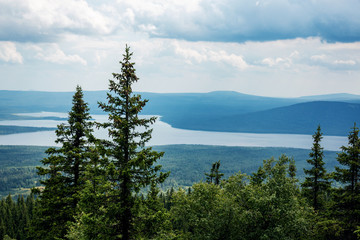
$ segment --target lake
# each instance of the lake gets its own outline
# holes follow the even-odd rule
[[[192,144],[211,145],[234,146],[267,147],[283,147],[311,149],[313,140],[311,135],[291,134],[268,134],[246,133],[221,132],[201,131],[187,130],[174,128],[161,120],[157,120],[155,124],[152,126],[153,130],[152,138],[148,145]],[[48,146],[56,146],[55,142],[56,136],[54,131],[43,131],[41,132],[24,133],[5,135],[0,135],[0,145],[25,145]],[[46,120],[18,120],[14,121],[0,121],[0,125],[24,126],[41,127],[56,127],[62,121]],[[347,137],[339,136],[324,136],[321,144],[325,150],[339,151],[340,147],[347,144]],[[67,117],[67,113],[58,113],[40,112],[42,113],[20,114],[17,115],[38,116],[36,117],[46,116]],[[107,115],[91,115],[97,121],[102,122],[107,119]],[[100,138],[106,138],[108,133],[104,130],[100,130],[96,132],[96,136]]]

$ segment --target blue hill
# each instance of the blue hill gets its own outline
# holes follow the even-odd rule
[[[189,124],[176,122],[174,125],[178,127],[201,130],[216,131],[242,132],[261,133],[282,133],[305,134],[313,134],[319,124],[320,124],[325,135],[333,135],[346,136],[355,122],[360,123],[360,104],[337,102],[316,101],[312,102],[301,103],[289,106],[276,108],[268,110],[250,113],[234,115],[230,117],[215,117],[200,121],[195,126],[195,123]]]
[[[162,116],[162,120],[176,127],[186,129],[216,131],[267,133],[291,133],[312,134],[319,123],[326,135],[347,135],[350,128],[354,122],[360,120],[360,95],[336,94],[313,96],[297,98],[274,98],[257,96],[228,91],[217,91],[208,93],[150,93],[144,92],[140,93],[144,99],[150,99],[142,114],[157,115]],[[37,112],[43,111],[62,112],[67,112],[71,109],[72,92],[47,92],[25,91],[0,91],[0,119],[20,119],[25,117],[14,116],[13,113]],[[103,114],[98,107],[97,101],[106,101],[106,91],[84,91],[84,98],[89,103],[92,114]]]

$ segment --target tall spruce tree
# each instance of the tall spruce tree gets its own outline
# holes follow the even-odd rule
[[[335,180],[336,180],[346,185],[343,188],[351,193],[358,193],[360,189],[359,187],[360,169],[360,147],[359,134],[359,130],[356,126],[356,123],[354,123],[354,126],[348,137],[348,146],[341,146],[342,152],[338,154],[338,158],[337,159],[340,164],[347,167],[344,169],[339,167],[335,167],[336,171],[335,176]]]
[[[43,192],[41,191],[39,203],[37,210],[37,215],[34,219],[32,233],[35,239],[50,239],[63,238],[67,231],[68,222],[73,222],[77,204],[79,200],[78,192],[84,187],[84,171],[87,161],[88,148],[90,144],[89,139],[92,139],[92,124],[88,106],[83,99],[83,93],[81,87],[77,86],[72,102],[73,106],[69,113],[67,123],[58,125],[56,132],[57,138],[55,142],[61,146],[60,148],[50,147],[46,152],[49,156],[41,161],[46,167],[38,167],[38,174],[42,177],[49,177],[41,182],[44,186]]]
[[[132,84],[138,81],[135,71],[134,64],[131,60],[130,48],[126,46],[122,61],[120,61],[121,67],[121,73],[113,73],[114,80],[109,80],[109,91],[107,95],[107,103],[99,103],[99,107],[108,114],[108,122],[99,125],[104,128],[108,129],[109,140],[103,140],[102,143],[103,154],[108,160],[107,166],[108,178],[111,188],[107,195],[107,211],[109,219],[112,219],[112,228],[115,232],[109,233],[108,239],[122,239],[127,240],[131,238],[133,228],[132,225],[136,212],[134,193],[138,192],[143,188],[147,186],[160,183],[164,181],[168,174],[160,172],[161,165],[154,166],[154,164],[164,153],[154,151],[149,147],[144,146],[150,140],[152,131],[149,126],[155,122],[156,117],[145,118],[138,116],[148,100],[142,100],[140,95],[134,94],[132,88]]]
[[[337,191],[335,195],[335,204],[334,208],[339,219],[343,221],[343,227],[345,230],[346,239],[356,239],[354,232],[360,224],[360,160],[360,147],[359,130],[354,122],[354,125],[348,137],[348,146],[341,146],[342,152],[338,154],[337,161],[346,168],[335,167],[334,179],[343,184]]]
[[[328,179],[328,175],[324,166],[325,164],[323,160],[324,155],[323,150],[320,144],[322,138],[322,134],[320,124],[313,136],[313,143],[312,150],[309,154],[310,159],[306,161],[311,165],[311,169],[304,169],[304,173],[309,176],[307,176],[302,184],[303,190],[305,194],[310,200],[311,204],[315,210],[319,210],[322,204],[321,200],[326,192],[330,187],[330,183]]]

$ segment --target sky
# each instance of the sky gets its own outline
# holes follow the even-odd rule
[[[134,91],[151,92],[206,92],[223,90],[263,96],[290,97],[336,93],[360,94],[360,0],[151,0],[0,0],[0,90],[74,91],[77,84],[85,90],[106,90],[113,72],[120,73],[120,63],[126,44],[130,45],[139,82],[134,85]]]

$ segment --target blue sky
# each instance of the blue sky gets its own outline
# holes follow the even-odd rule
[[[0,73],[1,89],[16,90],[73,91],[78,83],[86,90],[103,90],[107,88],[111,73],[120,71],[118,62],[121,58],[127,43],[133,52],[139,81],[135,86],[135,90],[151,92],[206,92],[218,90],[229,90],[264,96],[291,97],[333,93],[346,93],[360,94],[360,0],[354,0],[246,0],[101,0],[0,0]]]

